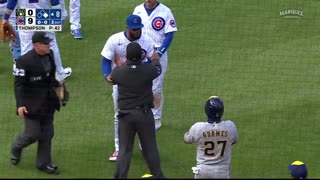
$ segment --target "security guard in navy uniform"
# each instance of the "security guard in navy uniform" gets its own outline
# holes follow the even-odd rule
[[[54,88],[60,84],[55,78],[55,73],[56,69],[53,52],[50,48],[50,42],[52,41],[45,32],[35,32],[32,37],[33,49],[20,57],[16,62],[16,66],[13,73],[15,76],[14,86],[17,110],[17,113],[24,123],[24,132],[18,136],[12,146],[11,153],[12,153],[11,162],[14,166],[20,162],[22,149],[36,142],[38,142],[36,165],[38,169],[49,174],[58,174],[59,172],[58,167],[52,164],[51,155],[51,145],[54,134],[54,128],[53,124],[55,111],[60,109],[60,103]]]
[[[115,67],[111,74],[111,79],[113,83],[118,85],[118,91],[119,95],[118,100],[118,105],[120,110],[118,115],[119,121],[119,153],[116,164],[115,178],[127,178],[134,144],[135,134],[138,133],[139,139],[143,150],[143,154],[147,162],[150,171],[154,178],[164,178],[160,164],[160,159],[156,141],[155,127],[153,114],[151,109],[153,106],[153,102],[152,81],[161,74],[161,66],[159,61],[154,60],[149,64],[142,64],[142,50],[140,44],[133,42],[126,47],[126,62],[124,65]]]

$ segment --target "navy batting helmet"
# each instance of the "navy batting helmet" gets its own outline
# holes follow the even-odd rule
[[[213,96],[209,97],[205,104],[205,112],[208,117],[208,122],[211,123],[216,122],[220,122],[224,112],[224,104],[222,100],[222,99],[217,96]]]

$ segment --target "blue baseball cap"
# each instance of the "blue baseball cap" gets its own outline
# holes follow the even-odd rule
[[[127,27],[131,29],[140,29],[140,28],[144,27],[144,26],[141,21],[142,21],[140,17],[141,16],[135,15],[132,15],[128,16],[128,17],[126,21]]]
[[[306,179],[308,174],[307,172],[307,168],[305,164],[301,161],[294,161],[293,163],[289,164],[288,168],[289,172],[291,175],[292,176],[296,179]]]

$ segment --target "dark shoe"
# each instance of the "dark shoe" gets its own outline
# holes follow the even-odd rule
[[[17,157],[13,156],[10,158],[12,164],[15,165],[17,165],[20,161],[21,159]]]
[[[60,173],[58,167],[52,164],[50,164],[44,167],[40,167],[40,168],[38,167],[39,170],[47,173],[50,174],[58,175]]]
[[[14,149],[13,147],[12,151],[12,155],[10,159],[12,164],[15,165],[19,164],[19,163],[21,159],[21,154],[22,150],[20,149]]]

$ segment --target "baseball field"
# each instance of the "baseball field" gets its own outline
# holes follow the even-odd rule
[[[162,126],[157,133],[157,140],[164,174],[169,178],[193,178],[191,167],[195,165],[196,146],[184,144],[183,134],[197,121],[206,121],[204,110],[204,103],[209,96],[216,95],[221,97],[225,104],[225,113],[223,118],[233,120],[238,127],[239,141],[233,148],[231,171],[233,178],[289,178],[288,164],[296,159],[306,163],[309,171],[309,178],[320,178],[319,153],[320,143],[319,139],[320,97],[320,30],[319,12],[320,1],[315,0],[159,0],[171,8],[176,20],[178,30],[168,51],[169,63],[164,85],[165,101]],[[36,143],[23,150],[22,160],[18,166],[11,165],[9,160],[11,143],[23,129],[23,123],[15,114],[15,101],[13,89],[12,60],[7,44],[0,42],[0,178],[112,178],[116,163],[107,160],[114,150],[113,104],[111,95],[112,87],[103,80],[101,69],[101,51],[108,37],[113,34],[126,29],[125,19],[142,0],[81,0],[81,8],[82,40],[75,40],[71,34],[68,22],[63,31],[56,33],[64,67],[72,66],[73,72],[66,82],[71,95],[69,103],[55,117],[55,132],[52,153],[54,163],[61,169],[61,174],[54,177],[43,173],[35,169]],[[149,171],[136,142],[129,174],[129,178],[139,178]]]

